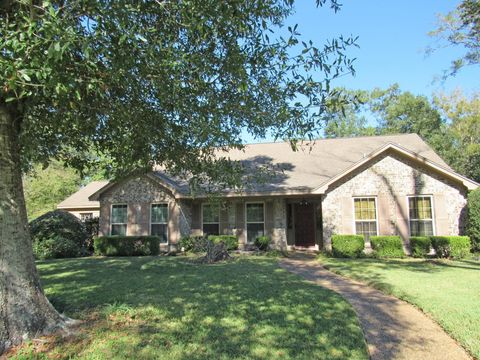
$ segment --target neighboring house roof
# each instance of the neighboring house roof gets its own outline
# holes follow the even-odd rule
[[[108,181],[93,181],[88,184],[67,198],[57,205],[57,209],[69,209],[94,208],[99,208],[100,206],[99,201],[93,201],[89,200],[89,197],[103,187],[108,184]]]
[[[246,145],[242,150],[232,149],[227,152],[219,152],[219,156],[225,157],[243,162],[247,167],[254,168],[260,166],[273,168],[275,172],[267,182],[255,184],[249,189],[240,194],[236,192],[225,192],[226,196],[253,195],[293,194],[303,194],[307,193],[318,194],[324,193],[329,185],[345,176],[366,162],[382,154],[386,151],[394,151],[413,160],[421,163],[432,170],[442,173],[464,185],[469,189],[477,188],[478,184],[456,173],[416,134],[342,138],[314,140],[301,143],[297,151],[293,151],[288,142],[263,143]],[[160,169],[155,169],[152,175],[173,192],[176,197],[189,197],[188,181],[170,176]],[[96,192],[91,198],[98,199],[98,195],[114,185],[110,184]]]

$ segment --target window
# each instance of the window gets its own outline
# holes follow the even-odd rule
[[[220,208],[218,205],[210,204],[202,204],[202,227],[204,235],[219,235],[219,216]]]
[[[246,218],[247,240],[248,243],[253,243],[257,237],[265,235],[264,226],[264,203],[246,203]]]
[[[116,235],[125,236],[127,232],[127,205],[112,205],[111,220],[111,235]]]
[[[83,223],[84,222],[88,220],[91,220],[93,217],[93,213],[89,212],[90,213],[80,213],[80,219]]]
[[[355,222],[355,228],[356,234],[360,235],[369,236],[373,236],[377,235],[377,224],[376,203],[376,199],[372,197],[370,198],[354,198]]]
[[[431,196],[413,196],[408,198],[409,214],[410,236],[430,236],[434,235],[433,230],[433,221],[432,200]]]
[[[151,209],[150,234],[154,236],[159,236],[161,239],[161,243],[168,243],[168,204],[151,204]]]

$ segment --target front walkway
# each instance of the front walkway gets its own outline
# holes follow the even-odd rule
[[[411,360],[422,359],[450,359],[454,360],[471,359],[462,347],[446,334],[440,326],[415,307],[394,297],[385,294],[368,286],[335,274],[323,268],[315,258],[304,254],[295,254],[290,258],[286,258],[280,261],[280,266],[289,271],[302,276],[308,280],[339,293],[352,305],[358,316],[366,338],[371,359],[407,359]]]

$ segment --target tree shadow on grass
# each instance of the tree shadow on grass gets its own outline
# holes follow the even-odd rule
[[[67,354],[71,351],[86,357],[93,355],[102,358],[148,358],[195,359],[269,358],[322,359],[367,358],[365,343],[356,316],[349,305],[337,295],[320,287],[307,283],[279,268],[273,259],[238,259],[232,262],[213,265],[191,265],[181,258],[146,257],[142,258],[97,259],[79,259],[39,263],[40,274],[47,295],[57,309],[73,317],[87,318],[94,311],[101,314],[97,323],[87,322],[81,336],[58,344],[58,349]]]

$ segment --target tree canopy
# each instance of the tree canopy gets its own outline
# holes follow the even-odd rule
[[[330,92],[329,81],[342,73],[353,71],[352,62],[343,52],[354,43],[354,39],[340,37],[321,47],[301,39],[297,26],[286,27],[287,36],[280,36],[278,30],[294,10],[294,1],[189,1],[148,2],[108,1],[61,2],[50,1],[27,3],[9,0],[1,11],[0,42],[3,56],[0,62],[2,81],[0,99],[21,114],[22,124],[21,139],[23,164],[46,163],[55,157],[69,166],[83,170],[97,161],[89,155],[93,152],[114,160],[114,174],[121,175],[140,168],[149,168],[155,163],[164,165],[174,172],[188,172],[232,182],[233,178],[223,179],[212,159],[212,147],[241,146],[241,134],[244,129],[256,137],[263,137],[268,133],[276,138],[296,138],[311,135],[320,125],[318,120],[326,100],[337,95]],[[331,6],[338,10],[338,4],[332,0]],[[326,0],[317,0],[321,6]]]
[[[439,15],[438,28],[428,33],[438,40],[438,44],[428,49],[428,53],[433,53],[436,49],[447,46],[453,46],[465,48],[465,53],[460,57],[452,61],[450,69],[444,73],[444,77],[454,75],[462,68],[469,65],[478,65],[480,62],[480,0],[463,0],[453,11],[445,15]]]

